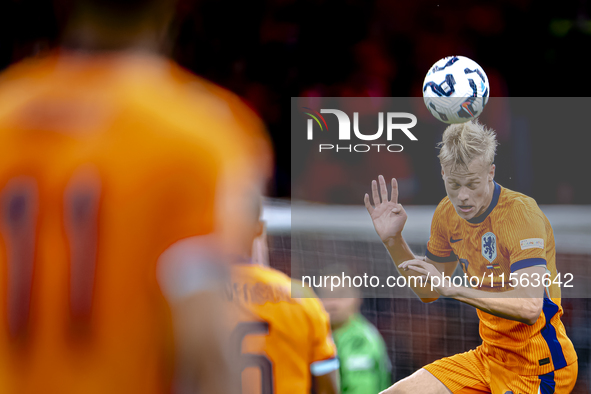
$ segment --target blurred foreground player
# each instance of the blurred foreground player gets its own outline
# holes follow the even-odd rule
[[[119,1],[85,0],[77,3],[65,41],[65,48],[44,59],[26,61],[13,66],[0,76],[0,375],[1,393],[171,393],[174,371],[177,392],[230,393],[231,381],[222,349],[221,272],[216,245],[226,252],[243,243],[242,200],[262,183],[261,159],[268,160],[267,142],[256,119],[234,96],[194,77],[156,53],[172,11],[169,0]],[[177,271],[199,272],[200,281],[185,283]]]
[[[241,375],[242,394],[309,394],[313,388],[315,394],[338,394],[338,373],[339,363],[336,357],[336,350],[330,334],[329,318],[321,304],[312,291],[302,295],[308,298],[291,298],[291,279],[277,270],[253,263],[251,247],[246,247],[241,256],[237,256],[231,270],[231,282],[226,292],[227,300],[235,320],[231,336],[230,345],[239,364]],[[253,227],[247,232],[253,242],[264,233],[264,223],[259,221],[260,209],[252,209]]]
[[[473,350],[436,361],[395,384],[383,393],[491,393],[495,394],[520,393],[570,393],[576,383],[578,366],[576,353],[562,323],[561,290],[558,284],[553,230],[548,220],[532,198],[502,187],[494,181],[495,170],[494,159],[497,143],[495,133],[476,121],[451,125],[443,133],[440,154],[441,172],[447,194],[435,210],[425,260],[416,258],[400,234],[408,217],[397,200],[398,194],[396,179],[392,179],[392,196],[389,200],[384,178],[372,183],[372,191],[375,208],[370,205],[369,196],[365,195],[365,204],[377,230],[401,276],[427,275],[432,278],[452,275],[459,262],[468,278],[482,278],[483,282],[474,288],[453,285],[448,281],[430,281],[435,288],[416,286],[412,289],[425,302],[433,301],[441,295],[459,300],[477,308],[482,344]],[[543,282],[544,274],[549,281]]]

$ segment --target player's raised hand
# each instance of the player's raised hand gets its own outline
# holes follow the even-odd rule
[[[398,185],[396,179],[392,177],[392,194],[390,199],[388,199],[388,193],[384,177],[380,175],[377,183],[374,179],[372,182],[372,189],[373,207],[371,206],[369,195],[365,193],[364,202],[366,207],[371,217],[377,233],[385,244],[394,241],[396,237],[400,236],[405,224],[407,217],[406,213],[401,204],[398,204]],[[379,183],[379,193],[378,190],[378,181]]]

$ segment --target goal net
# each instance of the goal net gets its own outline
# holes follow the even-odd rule
[[[327,267],[346,265],[352,274],[365,273],[382,277],[396,274],[396,270],[374,229],[368,214],[363,206],[342,206],[266,200],[263,218],[267,224],[269,256],[270,265],[301,281],[303,273],[321,275],[326,274]],[[440,358],[473,349],[481,343],[478,328],[478,320],[475,308],[451,299],[440,299],[433,303],[424,304],[407,289],[408,293],[385,293],[383,288],[365,289],[362,313],[378,328],[386,342],[393,368],[393,381],[400,380],[425,365]],[[579,283],[587,283],[591,288],[591,206],[541,206],[552,224],[555,235],[558,271],[572,273]],[[591,385],[591,298],[562,298],[565,314],[562,319],[579,356],[579,375],[575,393],[588,393]],[[406,206],[408,218],[403,235],[415,254],[424,256],[432,216],[436,206]]]

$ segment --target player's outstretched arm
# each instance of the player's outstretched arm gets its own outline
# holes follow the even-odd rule
[[[534,285],[530,279],[534,277],[542,277],[545,272],[545,267],[537,266],[516,270],[517,276],[516,285],[513,291],[502,293],[502,297],[490,297],[490,293],[486,293],[487,298],[476,298],[483,295],[484,291],[468,288],[462,288],[453,298],[471,305],[487,313],[510,320],[512,320],[531,325],[535,324],[541,313],[543,307],[544,285]],[[527,286],[521,285],[525,282],[522,277],[530,282]]]
[[[512,286],[513,290],[499,293],[492,293],[477,289],[460,286],[454,286],[447,281],[436,281],[432,282],[436,291],[441,295],[455,299],[473,306],[487,313],[510,320],[516,321],[530,325],[535,324],[541,313],[543,306],[544,287],[541,281],[536,282],[530,278],[541,278],[545,272],[545,266],[533,266],[515,271],[517,274]],[[399,265],[399,269],[411,270],[431,277],[439,275],[439,271],[430,264],[417,260],[412,260]]]
[[[200,393],[223,394],[236,392],[240,383],[238,371],[231,354],[229,343],[231,325],[229,319],[227,302],[223,297],[227,276],[222,264],[223,259],[217,246],[219,239],[213,234],[185,238],[170,246],[160,257],[158,263],[158,282],[170,307],[175,349],[175,392],[184,393]]]
[[[220,311],[224,311],[225,305],[221,299],[219,291],[213,290],[197,292],[175,302],[171,305],[177,354],[176,385],[180,392],[190,393],[195,392],[222,394],[235,392],[239,386],[238,376],[228,354],[227,340],[230,335],[226,332],[228,325]]]
[[[384,177],[381,174],[378,178],[379,184],[379,193],[378,190],[378,182],[372,180],[372,192],[373,206],[371,205],[369,194],[365,195],[364,200],[365,206],[369,213],[377,233],[384,244],[397,268],[404,262],[410,260],[419,259],[412,251],[402,236],[402,231],[407,219],[407,215],[402,205],[398,203],[398,185],[396,179],[392,177],[392,193],[391,198],[388,198],[388,193]],[[429,290],[429,287],[411,286],[412,290],[420,297],[423,302],[432,302],[440,296],[437,292]],[[399,274],[406,277],[416,276],[418,273],[409,271],[398,269]]]

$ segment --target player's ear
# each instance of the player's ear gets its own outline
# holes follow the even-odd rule
[[[445,174],[443,166],[441,166],[441,171],[442,179],[445,175]]]
[[[495,164],[492,164],[490,168],[489,174],[489,181],[490,181],[494,180],[495,172],[496,167]]]
[[[262,236],[264,232],[265,224],[265,222],[260,220],[259,220],[256,226],[256,237]]]

